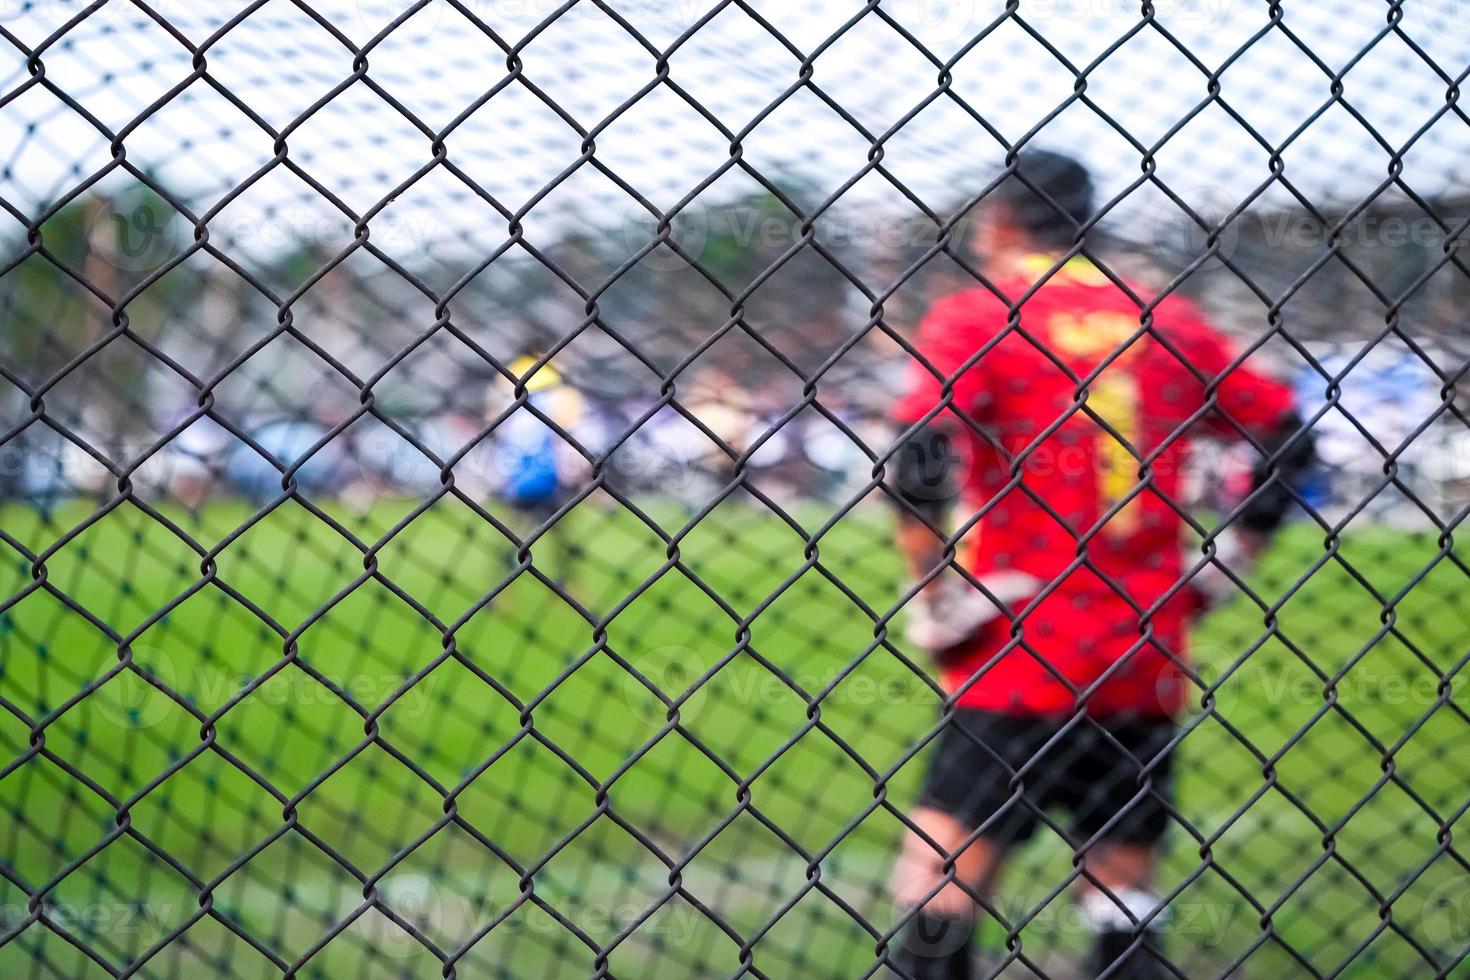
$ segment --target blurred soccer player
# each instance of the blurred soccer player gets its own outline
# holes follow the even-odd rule
[[[1042,813],[1058,814],[1085,871],[1079,879],[1082,918],[1095,933],[1088,975],[1137,980],[1173,975],[1158,958],[1164,911],[1154,890],[1155,861],[1168,821],[1175,714],[1190,683],[1180,672],[1192,617],[1237,587],[1219,564],[1240,576],[1292,502],[1284,486],[1311,457],[1289,389],[1252,369],[1188,301],[1171,296],[1153,305],[1147,290],[1116,282],[1074,248],[1094,208],[1090,174],[1063,155],[1030,150],[979,207],[974,245],[990,283],[938,300],[921,325],[915,346],[928,366],[915,362],[895,416],[907,427],[893,465],[902,505],[898,541],[917,580],[930,580],[910,604],[910,640],[933,653],[955,710],[936,741],[918,807],[894,878],[897,897],[912,912],[889,963],[910,980],[969,978],[976,903],[990,895],[1007,853],[1036,830]],[[1219,560],[1190,575],[1204,555],[1198,537],[1187,560],[1180,498],[1191,435],[1203,430],[1263,446],[1254,491],[1217,543]],[[948,564],[942,539],[952,520],[974,523],[957,543],[957,569]]]
[[[576,470],[584,462],[542,417],[547,418],[564,430],[574,432],[585,413],[583,396],[549,363],[530,374],[539,357],[526,354],[509,365],[509,370],[525,382],[528,403],[536,412],[523,408],[506,417],[494,430],[493,453],[497,496],[515,511],[515,533],[525,537],[548,523],[564,504]],[[539,538],[554,555],[536,565],[556,581],[567,581],[582,550],[553,522]],[[513,400],[513,390],[507,382],[493,387],[486,412],[496,418]]]

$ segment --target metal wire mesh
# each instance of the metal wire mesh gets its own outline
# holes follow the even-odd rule
[[[1470,976],[1470,874],[1454,832],[1470,801],[1464,770],[1470,608],[1457,529],[1470,505],[1470,437],[1463,403],[1467,125],[1458,88],[1470,67],[1470,25],[1456,0],[973,3],[426,0],[27,3],[0,3],[3,253],[0,270],[0,974],[20,977],[856,977],[882,975],[905,912],[886,881],[939,720],[953,709],[926,659],[898,635],[914,586],[893,546],[887,470],[898,431],[886,420],[925,307],[972,279],[966,222],[1014,148],[1049,144],[1085,157],[1100,187],[1093,260],[1161,293],[1189,295],[1296,391],[1323,456],[1320,486],[1296,490],[1297,516],[1235,599],[1199,622],[1160,892],[1170,908],[1166,957],[1178,977]],[[986,975],[1073,977],[1087,937],[1066,892],[1078,874],[1071,845],[1045,831],[1009,866],[981,930]],[[515,506],[506,483],[524,464],[504,433],[532,418],[551,431],[570,477],[539,506]],[[1188,511],[1206,521],[1232,468],[1223,447],[1193,474]]]

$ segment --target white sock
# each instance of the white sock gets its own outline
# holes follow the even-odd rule
[[[1118,888],[1106,893],[1090,889],[1082,898],[1080,904],[1083,921],[1095,932],[1112,931],[1132,931],[1161,905],[1156,895],[1142,889]],[[1168,910],[1164,909],[1149,922],[1148,928],[1156,928],[1164,922]]]

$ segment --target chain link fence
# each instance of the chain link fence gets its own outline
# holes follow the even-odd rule
[[[1470,63],[1470,20],[1458,0],[879,2],[712,0],[271,0],[0,3],[0,974],[9,977],[886,977],[907,909],[889,879],[939,723],[954,710],[928,659],[900,635],[915,586],[896,548],[887,475],[899,429],[887,419],[929,304],[975,281],[970,229],[988,187],[1021,145],[1059,148],[1087,162],[1100,191],[1089,256],[1154,293],[1186,295],[1295,392],[1322,458],[1289,523],[1234,599],[1197,622],[1159,892],[1169,911],[1163,950],[1176,977],[1470,977],[1470,873],[1456,830],[1470,802],[1464,662],[1470,655],[1470,591],[1457,530],[1470,505],[1470,435],[1466,407],[1470,123],[1458,101]],[[1089,934],[1067,890],[1079,875],[1073,843],[1044,830],[1010,862],[978,927],[982,976],[1078,977]],[[1187,512],[1210,521],[1251,460],[1206,443],[1190,473]]]

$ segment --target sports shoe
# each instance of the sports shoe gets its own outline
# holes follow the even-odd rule
[[[1132,931],[1111,929],[1099,933],[1095,940],[1083,974],[1084,980],[1095,980],[1106,973],[1108,980],[1174,980],[1174,976],[1149,949],[1161,949],[1161,937],[1155,929],[1144,929],[1142,942],[1137,942],[1138,934]]]

